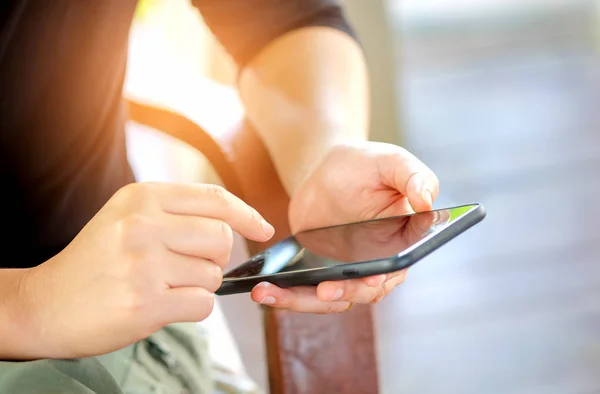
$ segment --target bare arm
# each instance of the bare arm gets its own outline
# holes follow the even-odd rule
[[[31,330],[30,324],[26,321],[28,315],[27,311],[27,301],[26,290],[23,285],[23,281],[24,275],[30,270],[16,269],[0,269],[0,360],[21,359],[28,353],[27,348],[32,341],[30,334]]]
[[[333,145],[352,140],[366,140],[368,135],[368,85],[366,67],[361,49],[355,40],[346,33],[327,27],[307,27],[285,34],[264,48],[241,72],[239,90],[249,118],[264,139],[288,193],[293,194],[305,176]]]
[[[235,61],[240,69],[239,90],[249,119],[256,127],[268,148],[284,185],[289,194],[293,194],[307,173],[332,146],[342,141],[367,138],[368,118],[368,87],[365,61],[353,29],[345,16],[341,0],[191,0],[202,14],[204,20]]]

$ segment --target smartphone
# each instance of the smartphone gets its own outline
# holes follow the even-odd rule
[[[272,283],[282,288],[301,286],[314,286],[324,281],[341,280],[396,272],[410,267],[426,256],[484,219],[486,214],[483,206],[477,203],[404,215],[314,229],[300,232],[283,240],[223,275],[223,282],[216,294],[224,295],[248,292],[257,284],[264,281]]]

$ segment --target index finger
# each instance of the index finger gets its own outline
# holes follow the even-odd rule
[[[235,231],[247,238],[257,241],[266,241],[272,237],[275,230],[258,212],[236,196],[219,185],[205,184],[194,184],[170,183],[168,184],[156,184],[156,195],[163,210],[169,214],[199,216],[221,220],[225,222]]]

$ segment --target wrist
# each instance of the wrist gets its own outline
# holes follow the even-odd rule
[[[342,150],[349,145],[364,142],[368,139],[362,135],[335,133],[331,132],[329,133],[323,133],[316,142],[312,143],[306,141],[300,146],[301,154],[296,157],[296,160],[289,160],[284,168],[284,185],[291,198],[295,194],[307,180],[327,159],[331,155],[337,151]]]
[[[337,135],[331,134],[329,138],[323,137],[319,143],[312,146],[309,143],[304,150],[304,155],[294,165],[290,165],[288,174],[293,174],[288,179],[286,188],[292,198],[305,182],[321,167],[326,163],[329,157],[345,150],[348,146],[365,142],[367,139],[360,136],[352,135]]]
[[[33,269],[0,269],[0,360],[27,360],[44,357],[39,339],[39,323],[33,300],[33,287],[30,279]]]

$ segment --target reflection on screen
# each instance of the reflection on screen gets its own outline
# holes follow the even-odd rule
[[[289,237],[273,246],[251,260],[226,274],[224,278],[237,278],[272,274],[280,272],[321,268],[333,265],[385,259],[396,256],[430,235],[440,231],[464,214],[477,207],[470,205],[397,217],[375,220],[368,222],[308,231]]]

